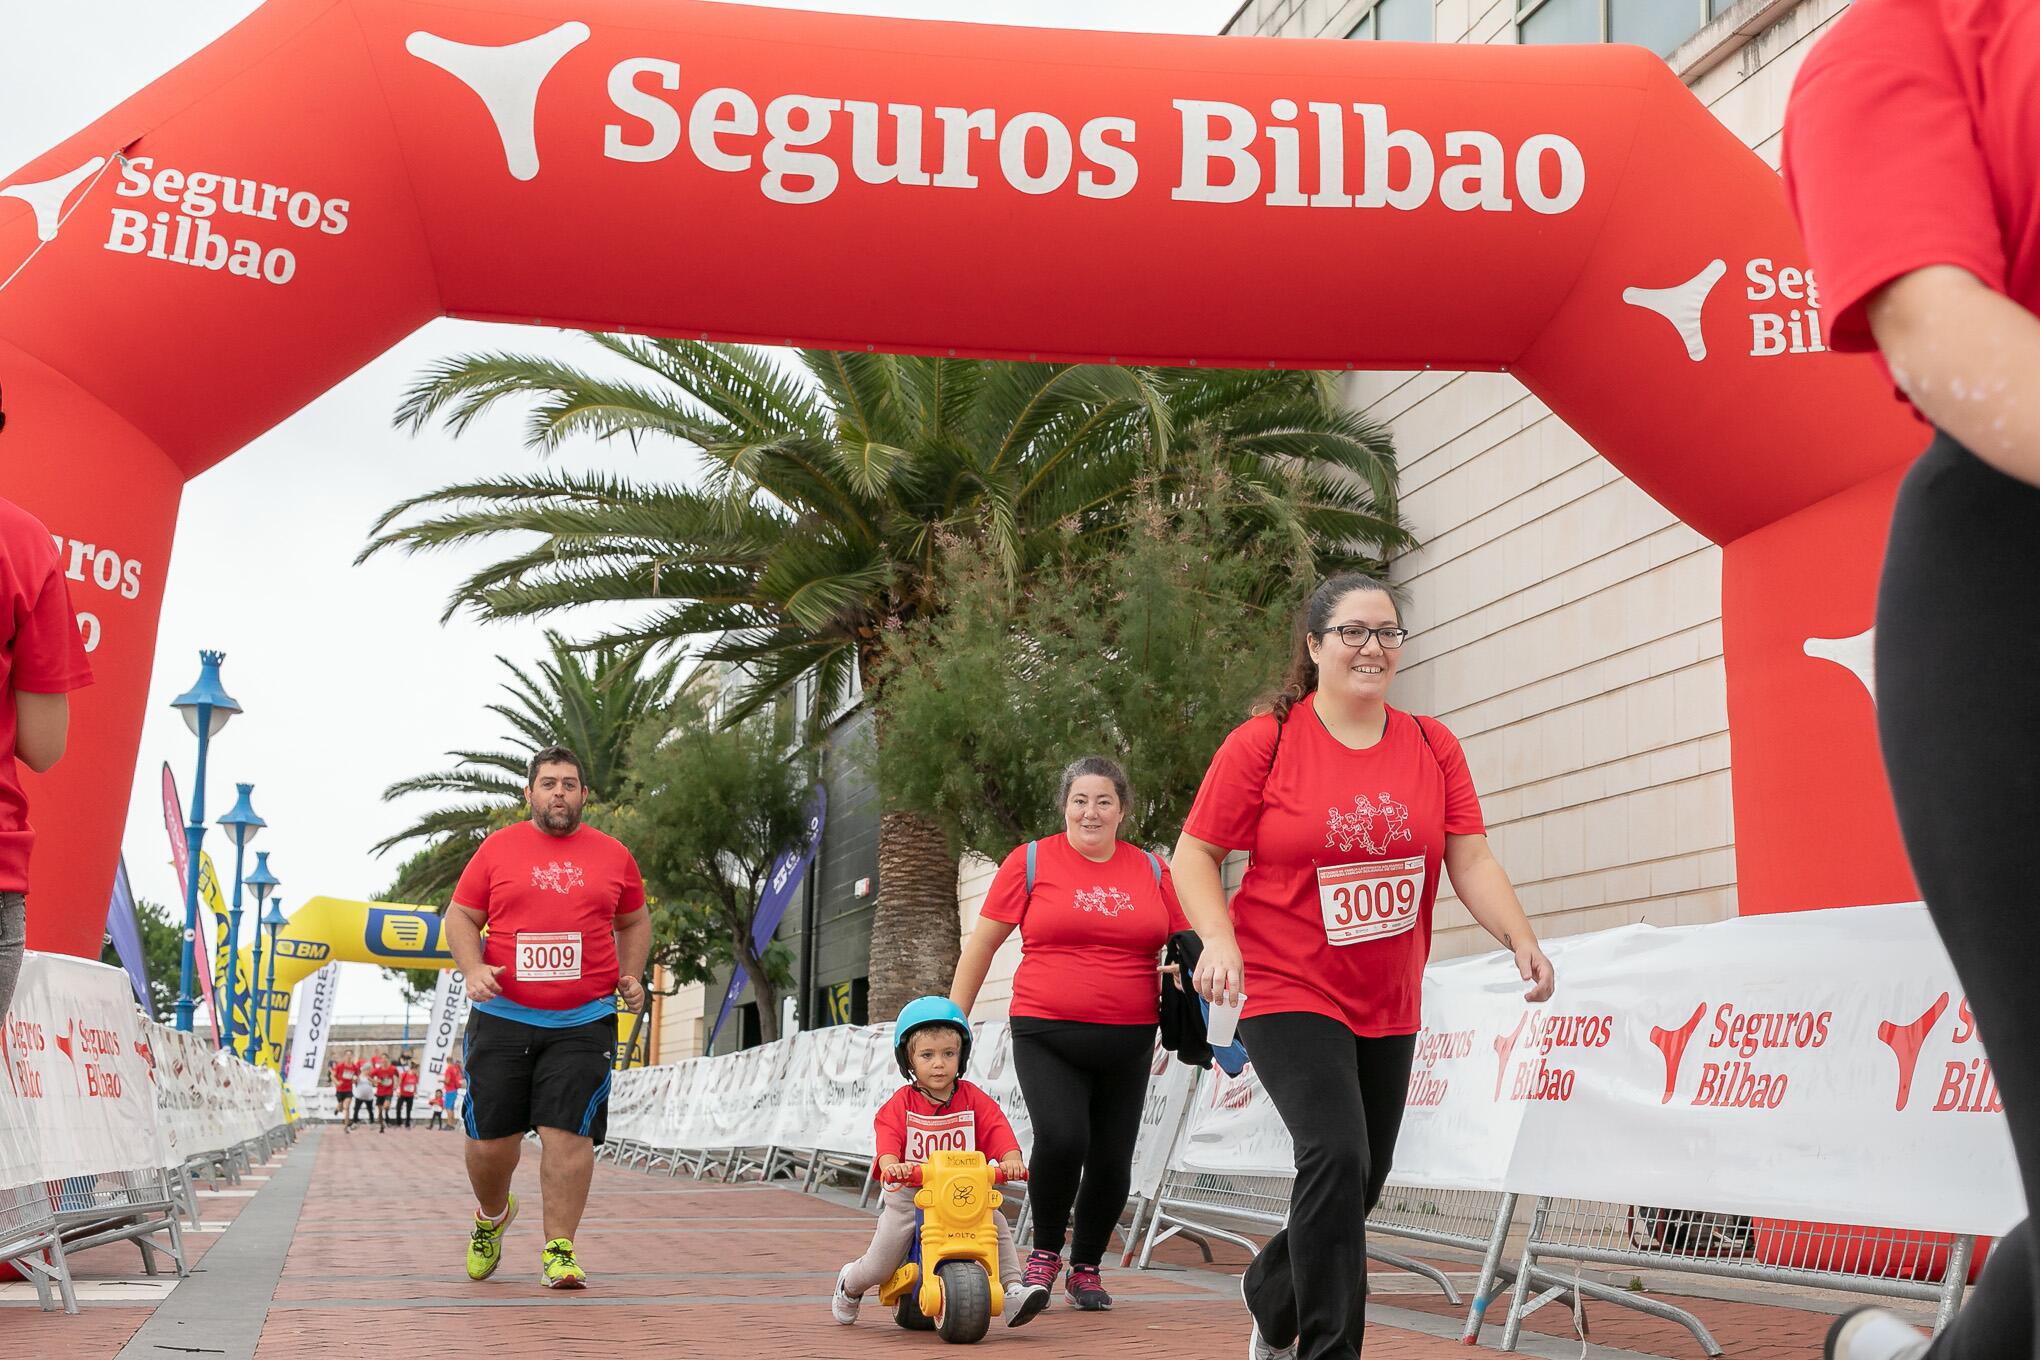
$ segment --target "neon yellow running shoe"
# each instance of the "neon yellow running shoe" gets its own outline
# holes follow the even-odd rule
[[[543,1280],[546,1287],[553,1289],[584,1289],[588,1280],[585,1272],[576,1262],[572,1240],[563,1238],[546,1241],[542,1252]]]
[[[491,1224],[476,1215],[466,1257],[467,1274],[471,1280],[482,1281],[492,1275],[500,1263],[502,1238],[516,1216],[518,1207],[517,1197],[513,1193],[508,1196],[506,1209],[500,1221]]]

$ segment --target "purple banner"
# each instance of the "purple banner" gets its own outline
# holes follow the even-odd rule
[[[753,949],[761,955],[773,936],[803,876],[819,849],[825,823],[827,802],[826,787],[818,783],[810,796],[806,810],[806,828],[801,845],[780,855],[774,864],[754,917],[752,936]],[[712,1051],[715,1040],[748,978],[742,964],[737,964],[720,1010],[703,1051]]]

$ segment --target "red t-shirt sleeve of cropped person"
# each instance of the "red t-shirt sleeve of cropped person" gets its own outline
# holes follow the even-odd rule
[[[1008,1009],[1012,1016],[1118,1025],[1150,1025],[1157,1021],[1159,992],[1158,955],[1171,931],[1188,928],[1166,867],[1132,844],[1116,842],[1111,860],[1094,863],[1059,833],[1035,842],[1035,880],[1031,897],[1026,886],[1027,844],[1014,849],[1000,866],[980,913],[987,918],[1019,925],[1023,948]]]
[[[584,824],[567,836],[551,836],[527,820],[492,833],[469,861],[454,892],[454,903],[485,914],[484,963],[505,969],[497,975],[507,1001],[540,1010],[571,1010],[613,992],[620,971],[613,933],[615,919],[645,906],[644,888],[638,866],[626,847],[608,835]]]
[[[1833,349],[1874,349],[1863,305],[1879,288],[1905,274],[1931,265],[1956,265],[2034,310],[2040,310],[2040,275],[2008,280],[2006,245],[2040,241],[2039,182],[2030,158],[2040,147],[2040,120],[2031,116],[2031,70],[2040,29],[2032,20],[1985,16],[1958,28],[1943,14],[1951,5],[1861,1],[1816,44],[1795,81],[1783,131],[1782,162],[1785,187],[1806,240]],[[2024,99],[2005,89],[1995,109],[1979,100],[1979,52],[1964,51],[1987,28],[2002,28],[1998,59],[2025,62]],[[1995,181],[1985,148],[1993,141],[2027,162],[2001,164]],[[2003,8],[1990,0],[1969,0],[1956,8],[1983,11]]]
[[[60,559],[47,528],[13,503],[0,500],[0,891],[26,892],[33,831],[14,753],[18,736],[18,715],[12,691],[46,694],[67,693],[90,684],[92,678]]]

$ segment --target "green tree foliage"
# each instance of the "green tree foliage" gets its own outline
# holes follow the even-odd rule
[[[658,338],[592,335],[589,342],[632,371],[616,379],[551,359],[496,353],[455,358],[423,375],[397,414],[415,429],[440,418],[458,432],[500,400],[530,401],[526,443],[544,452],[576,434],[680,445],[705,459],[705,486],[600,473],[522,473],[441,488],[391,508],[363,556],[393,546],[409,553],[488,539],[506,554],[458,586],[448,606],[495,618],[535,616],[584,604],[640,603],[640,617],[597,640],[624,647],[702,646],[704,656],[744,668],[731,716],[743,718],[813,674],[817,712],[834,712],[855,676],[871,692],[883,688],[881,632],[939,614],[938,565],[945,539],[967,543],[1013,591],[1073,548],[1107,546],[1128,532],[1133,489],[1144,480],[1168,484],[1198,459],[1223,469],[1239,488],[1226,540],[1264,535],[1274,509],[1324,565],[1385,554],[1408,542],[1395,511],[1393,455],[1385,431],[1341,406],[1326,375],[1280,371],[1177,370],[801,351],[791,374],[763,350]],[[871,1006],[880,1013],[947,985],[956,959],[956,864],[941,826],[907,807],[893,808],[879,823],[879,900],[873,928]]]
[[[636,788],[627,805],[610,811],[606,828],[633,849],[645,877],[653,926],[652,960],[681,982],[717,983],[734,961],[748,972],[758,1005],[763,1039],[777,1038],[779,993],[793,982],[789,951],[775,940],[761,955],[752,945],[752,922],[774,859],[800,842],[805,830],[803,810],[811,785],[810,762],[788,751],[792,724],[765,712],[728,726],[715,725],[699,697],[689,694],[676,701],[664,730],[648,725],[640,734],[634,761]]]
[[[1258,696],[1274,688],[1287,653],[1293,606],[1317,567],[1275,511],[1261,531],[1240,533],[1239,488],[1216,469],[1199,484],[1165,498],[1150,487],[1137,498],[1126,537],[1099,553],[1067,555],[1016,599],[989,565],[960,544],[948,557],[944,612],[889,634],[882,715],[893,735],[877,757],[884,797],[936,819],[962,847],[997,861],[1017,844],[1062,828],[1055,797],[1062,766],[1084,754],[1106,754],[1126,766],[1135,796],[1122,836],[1158,850],[1172,846],[1213,752]]]
[[[421,845],[403,862],[390,889],[377,900],[442,906],[474,850],[489,832],[522,818],[526,767],[531,753],[550,745],[564,745],[578,754],[586,767],[588,787],[596,797],[612,796],[627,780],[632,738],[647,715],[660,713],[672,697],[680,657],[652,666],[616,647],[577,649],[556,632],[547,632],[548,655],[528,672],[505,657],[496,658],[513,677],[501,686],[505,699],[485,706],[509,728],[506,746],[490,751],[448,751],[458,763],[446,769],[397,781],[384,790],[385,802],[422,794],[449,795],[457,800],[422,813],[409,825],[372,848],[379,855],[408,844]]]

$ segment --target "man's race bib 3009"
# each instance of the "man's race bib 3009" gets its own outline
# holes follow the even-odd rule
[[[1426,881],[1426,863],[1423,855],[1405,859],[1319,867],[1317,874],[1321,910],[1328,943],[1343,946],[1395,936],[1414,928]]]
[[[582,937],[580,932],[519,932],[516,937],[514,976],[521,981],[576,981],[582,977]]]

